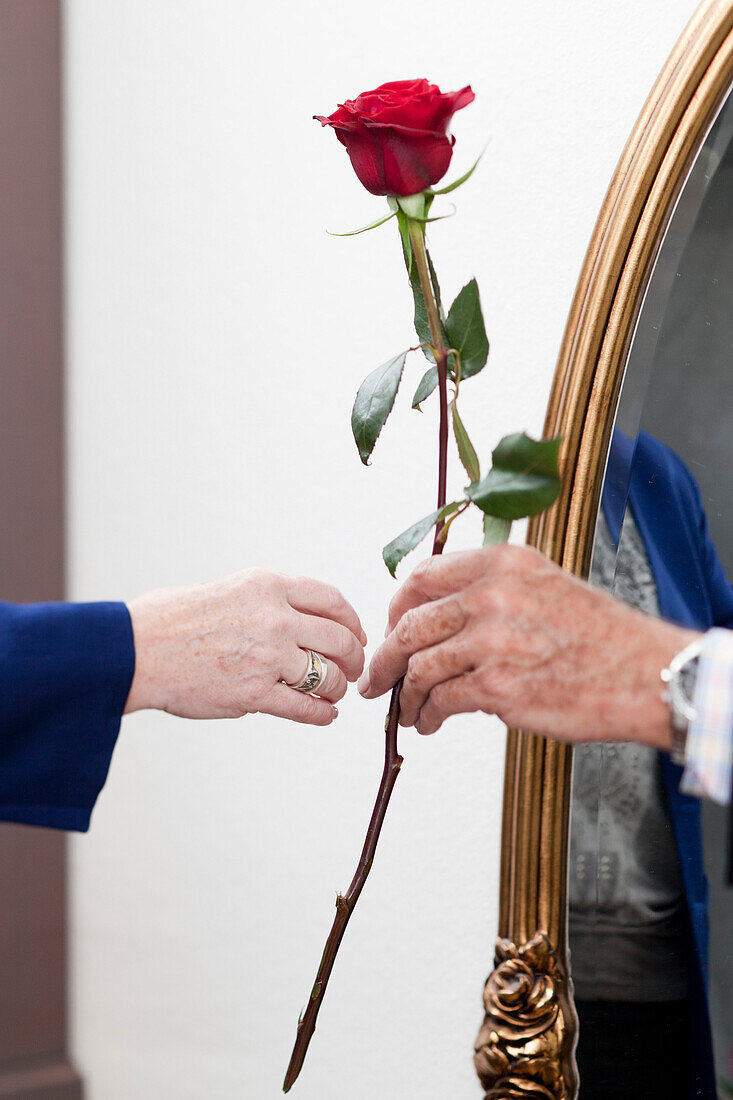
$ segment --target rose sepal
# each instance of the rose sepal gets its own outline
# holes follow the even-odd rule
[[[486,151],[490,143],[490,139],[486,144],[474,163],[467,172],[451,183],[439,189],[430,189],[433,195],[445,195],[455,190],[461,186],[471,177],[478,166]]]
[[[396,215],[396,211],[391,211],[388,215],[357,229],[342,232],[326,231],[329,235],[337,237],[346,237],[361,234],[376,228],[388,222]]]
[[[415,194],[407,196],[390,196],[390,199],[394,198],[400,210],[410,219],[417,221],[423,221],[427,215],[426,204],[426,192],[422,191]]]

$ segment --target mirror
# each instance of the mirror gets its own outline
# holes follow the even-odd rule
[[[569,860],[569,938],[571,971],[579,1020],[578,1062],[581,1100],[610,1096],[681,1097],[707,1095],[733,1093],[733,890],[724,885],[727,813],[715,805],[679,794],[681,771],[655,750],[632,743],[582,745],[575,750]],[[657,257],[629,352],[607,464],[593,543],[590,581],[637,609],[701,629],[733,626],[733,524],[730,513],[730,487],[733,474],[733,408],[720,396],[728,390],[733,340],[733,97],[728,96],[686,181]],[[704,864],[710,886],[709,902],[703,877]],[[711,975],[706,989],[705,972],[709,957]]]
[[[555,506],[530,525],[527,540],[554,561],[645,611],[696,627],[733,626],[733,531],[728,504],[733,448],[727,374],[733,340],[733,0],[703,0],[652,89],[617,166],[589,245],[566,327],[545,420],[545,437],[562,435],[562,492]],[[487,1099],[595,1100],[636,1098],[719,1100],[733,1094],[731,1056],[733,1041],[733,892],[723,885],[725,813],[680,791],[681,768],[629,744],[575,750],[566,745],[515,729],[508,734],[504,792],[499,927],[493,968],[484,989],[485,1016],[476,1044],[476,1068]]]

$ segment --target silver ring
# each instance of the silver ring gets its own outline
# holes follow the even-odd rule
[[[308,667],[302,679],[296,683],[287,685],[297,691],[304,693],[312,693],[322,686],[327,676],[328,666],[326,658],[309,649],[304,651],[308,657]]]

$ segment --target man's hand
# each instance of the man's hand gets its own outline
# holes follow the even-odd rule
[[[367,699],[382,695],[404,676],[401,698],[401,725],[414,725],[423,734],[435,733],[449,715],[479,711],[496,714],[508,725],[567,741],[636,740],[667,750],[670,746],[669,711],[661,696],[660,670],[695,636],[692,632],[634,611],[565,572],[531,548],[503,546],[430,558],[419,565],[391,602],[387,635],[358,686]]]
[[[308,578],[282,576],[254,568],[218,581],[189,588],[163,590],[146,595],[129,604],[135,641],[136,669],[125,712],[154,707],[187,718],[232,718],[257,711],[301,722],[327,726],[338,714],[334,706],[346,693],[347,681],[355,681],[363,669],[366,638],[355,610],[335,588]],[[317,696],[298,693],[285,683],[297,683],[307,671],[307,648],[328,658],[327,677]]]

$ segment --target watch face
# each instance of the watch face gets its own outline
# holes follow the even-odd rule
[[[679,676],[679,682],[685,699],[692,705],[698,672],[699,657],[695,657],[686,663],[680,671]]]

